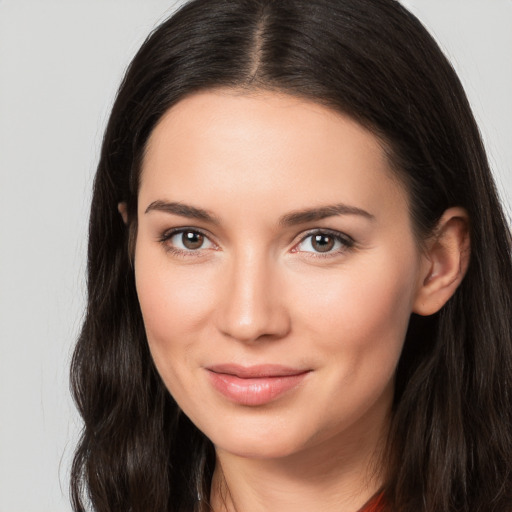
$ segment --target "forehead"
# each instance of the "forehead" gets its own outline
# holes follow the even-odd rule
[[[282,207],[291,209],[310,206],[314,203],[333,203],[344,202],[365,208],[371,206],[378,208],[383,195],[393,201],[400,199],[402,207],[406,199],[405,193],[392,172],[385,152],[378,138],[350,117],[313,102],[283,94],[264,92],[248,94],[230,90],[216,90],[198,93],[181,100],[164,115],[150,137],[142,167],[140,199],[146,201],[163,199],[192,202],[204,191],[207,196],[200,198],[202,202],[215,202],[215,198],[234,202],[247,210],[254,202],[265,201],[270,205],[277,201]]]

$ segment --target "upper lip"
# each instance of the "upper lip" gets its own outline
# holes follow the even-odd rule
[[[311,371],[308,369],[298,368],[275,364],[264,364],[248,366],[244,366],[235,364],[219,364],[206,367],[206,369],[212,372],[222,374],[232,375],[240,378],[244,378],[248,379],[253,378],[283,377],[297,375]]]

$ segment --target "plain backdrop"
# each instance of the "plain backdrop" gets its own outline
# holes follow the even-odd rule
[[[68,479],[71,455],[80,425],[68,392],[68,369],[71,352],[83,316],[86,236],[90,191],[105,122],[124,69],[147,34],[182,2],[165,0],[0,0],[0,512],[69,512]],[[500,191],[510,213],[512,199],[512,0],[403,0],[433,32],[461,76],[483,134]]]

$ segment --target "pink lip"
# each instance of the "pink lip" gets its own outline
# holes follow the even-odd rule
[[[279,365],[261,365],[246,367],[230,364],[216,365],[206,368],[211,382],[214,388],[231,401],[242,405],[253,406],[263,405],[272,401],[287,392],[297,387],[305,378],[311,370],[298,369]]]

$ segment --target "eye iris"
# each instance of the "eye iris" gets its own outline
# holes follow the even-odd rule
[[[191,231],[182,233],[182,242],[185,247],[192,250],[200,248],[204,242],[204,237],[202,234],[195,232],[189,232]]]
[[[328,252],[333,248],[335,243],[334,238],[328,235],[321,234],[313,235],[312,241],[312,245],[315,250],[319,252]]]

